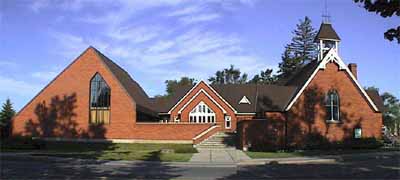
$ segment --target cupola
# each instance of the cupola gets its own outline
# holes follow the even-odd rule
[[[318,52],[319,52],[318,56],[318,60],[322,60],[324,56],[329,50],[333,48],[337,53],[338,51],[338,45],[340,41],[340,39],[330,23],[324,22],[321,25],[319,30],[315,38],[315,42],[319,43],[318,44]]]

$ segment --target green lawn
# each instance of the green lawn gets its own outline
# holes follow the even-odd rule
[[[42,155],[60,157],[69,157],[89,159],[110,160],[135,160],[158,161],[173,161],[184,162],[189,161],[194,152],[198,152],[189,144],[150,144],[128,143],[81,143],[59,142],[47,142],[45,146],[38,149],[38,148],[28,144],[16,144],[8,145],[2,144],[1,152],[30,152],[35,155],[40,156]]]
[[[248,156],[254,159],[261,158],[286,158],[295,157],[314,156],[335,155],[340,155],[351,154],[358,153],[356,154],[363,153],[383,152],[394,151],[399,151],[398,149],[394,148],[391,148],[387,149],[364,149],[344,150],[312,150],[308,151],[290,152],[255,152],[249,151],[245,152]]]

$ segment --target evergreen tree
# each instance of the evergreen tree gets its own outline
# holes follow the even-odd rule
[[[301,60],[300,58],[295,56],[293,51],[287,46],[286,45],[285,50],[281,57],[282,61],[283,62],[280,62],[278,66],[279,68],[277,78],[279,79],[283,79],[288,77],[294,73],[301,65]]]
[[[316,30],[312,27],[311,20],[306,16],[304,19],[304,21],[300,20],[300,23],[296,25],[297,27],[293,32],[294,38],[293,36],[292,41],[289,46],[289,47],[294,53],[296,57],[300,58],[300,62],[301,64],[305,64],[313,60],[317,57],[317,43],[313,42],[316,35]]]
[[[11,121],[14,115],[15,115],[15,111],[12,106],[10,99],[7,99],[5,103],[3,104],[2,109],[0,113],[0,119],[1,137],[4,138],[9,137],[9,136],[11,132]]]
[[[235,70],[234,65],[231,65],[229,69],[227,68],[224,69],[216,72],[215,75],[216,76],[211,76],[208,80],[213,84],[245,84],[247,81],[248,75],[245,73],[242,74],[240,70],[241,69],[236,69]]]
[[[316,32],[312,26],[310,19],[306,16],[304,20],[300,20],[300,23],[296,25],[296,29],[292,32],[293,36],[291,43],[285,46],[285,50],[281,58],[282,62],[279,65],[278,75],[278,79],[285,78],[293,74],[297,69],[317,58],[317,45],[314,41],[315,35],[316,37]]]
[[[271,69],[266,69],[265,71],[261,71],[260,74],[256,74],[248,83],[261,84],[274,84],[276,80],[276,76],[272,74],[273,72],[273,70]]]

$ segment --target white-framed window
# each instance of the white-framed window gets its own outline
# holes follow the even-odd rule
[[[362,130],[359,126],[358,128],[355,128],[354,131],[354,138],[359,139],[362,137]]]
[[[326,120],[329,121],[339,121],[340,115],[340,101],[339,96],[336,90],[332,90],[328,92],[325,99],[326,115]]]
[[[189,122],[194,123],[215,123],[216,121],[215,115],[214,111],[210,108],[202,101],[197,105],[197,106],[193,108],[191,112],[189,114]]]
[[[225,127],[226,129],[230,129],[231,127],[231,116],[225,116]]]

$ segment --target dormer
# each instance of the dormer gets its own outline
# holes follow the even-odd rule
[[[324,22],[323,22],[320,27],[315,39],[315,42],[319,43],[318,48],[318,52],[319,52],[318,56],[318,60],[322,60],[324,56],[329,50],[333,48],[338,54],[338,47],[340,40],[339,36],[337,34],[330,23]]]

